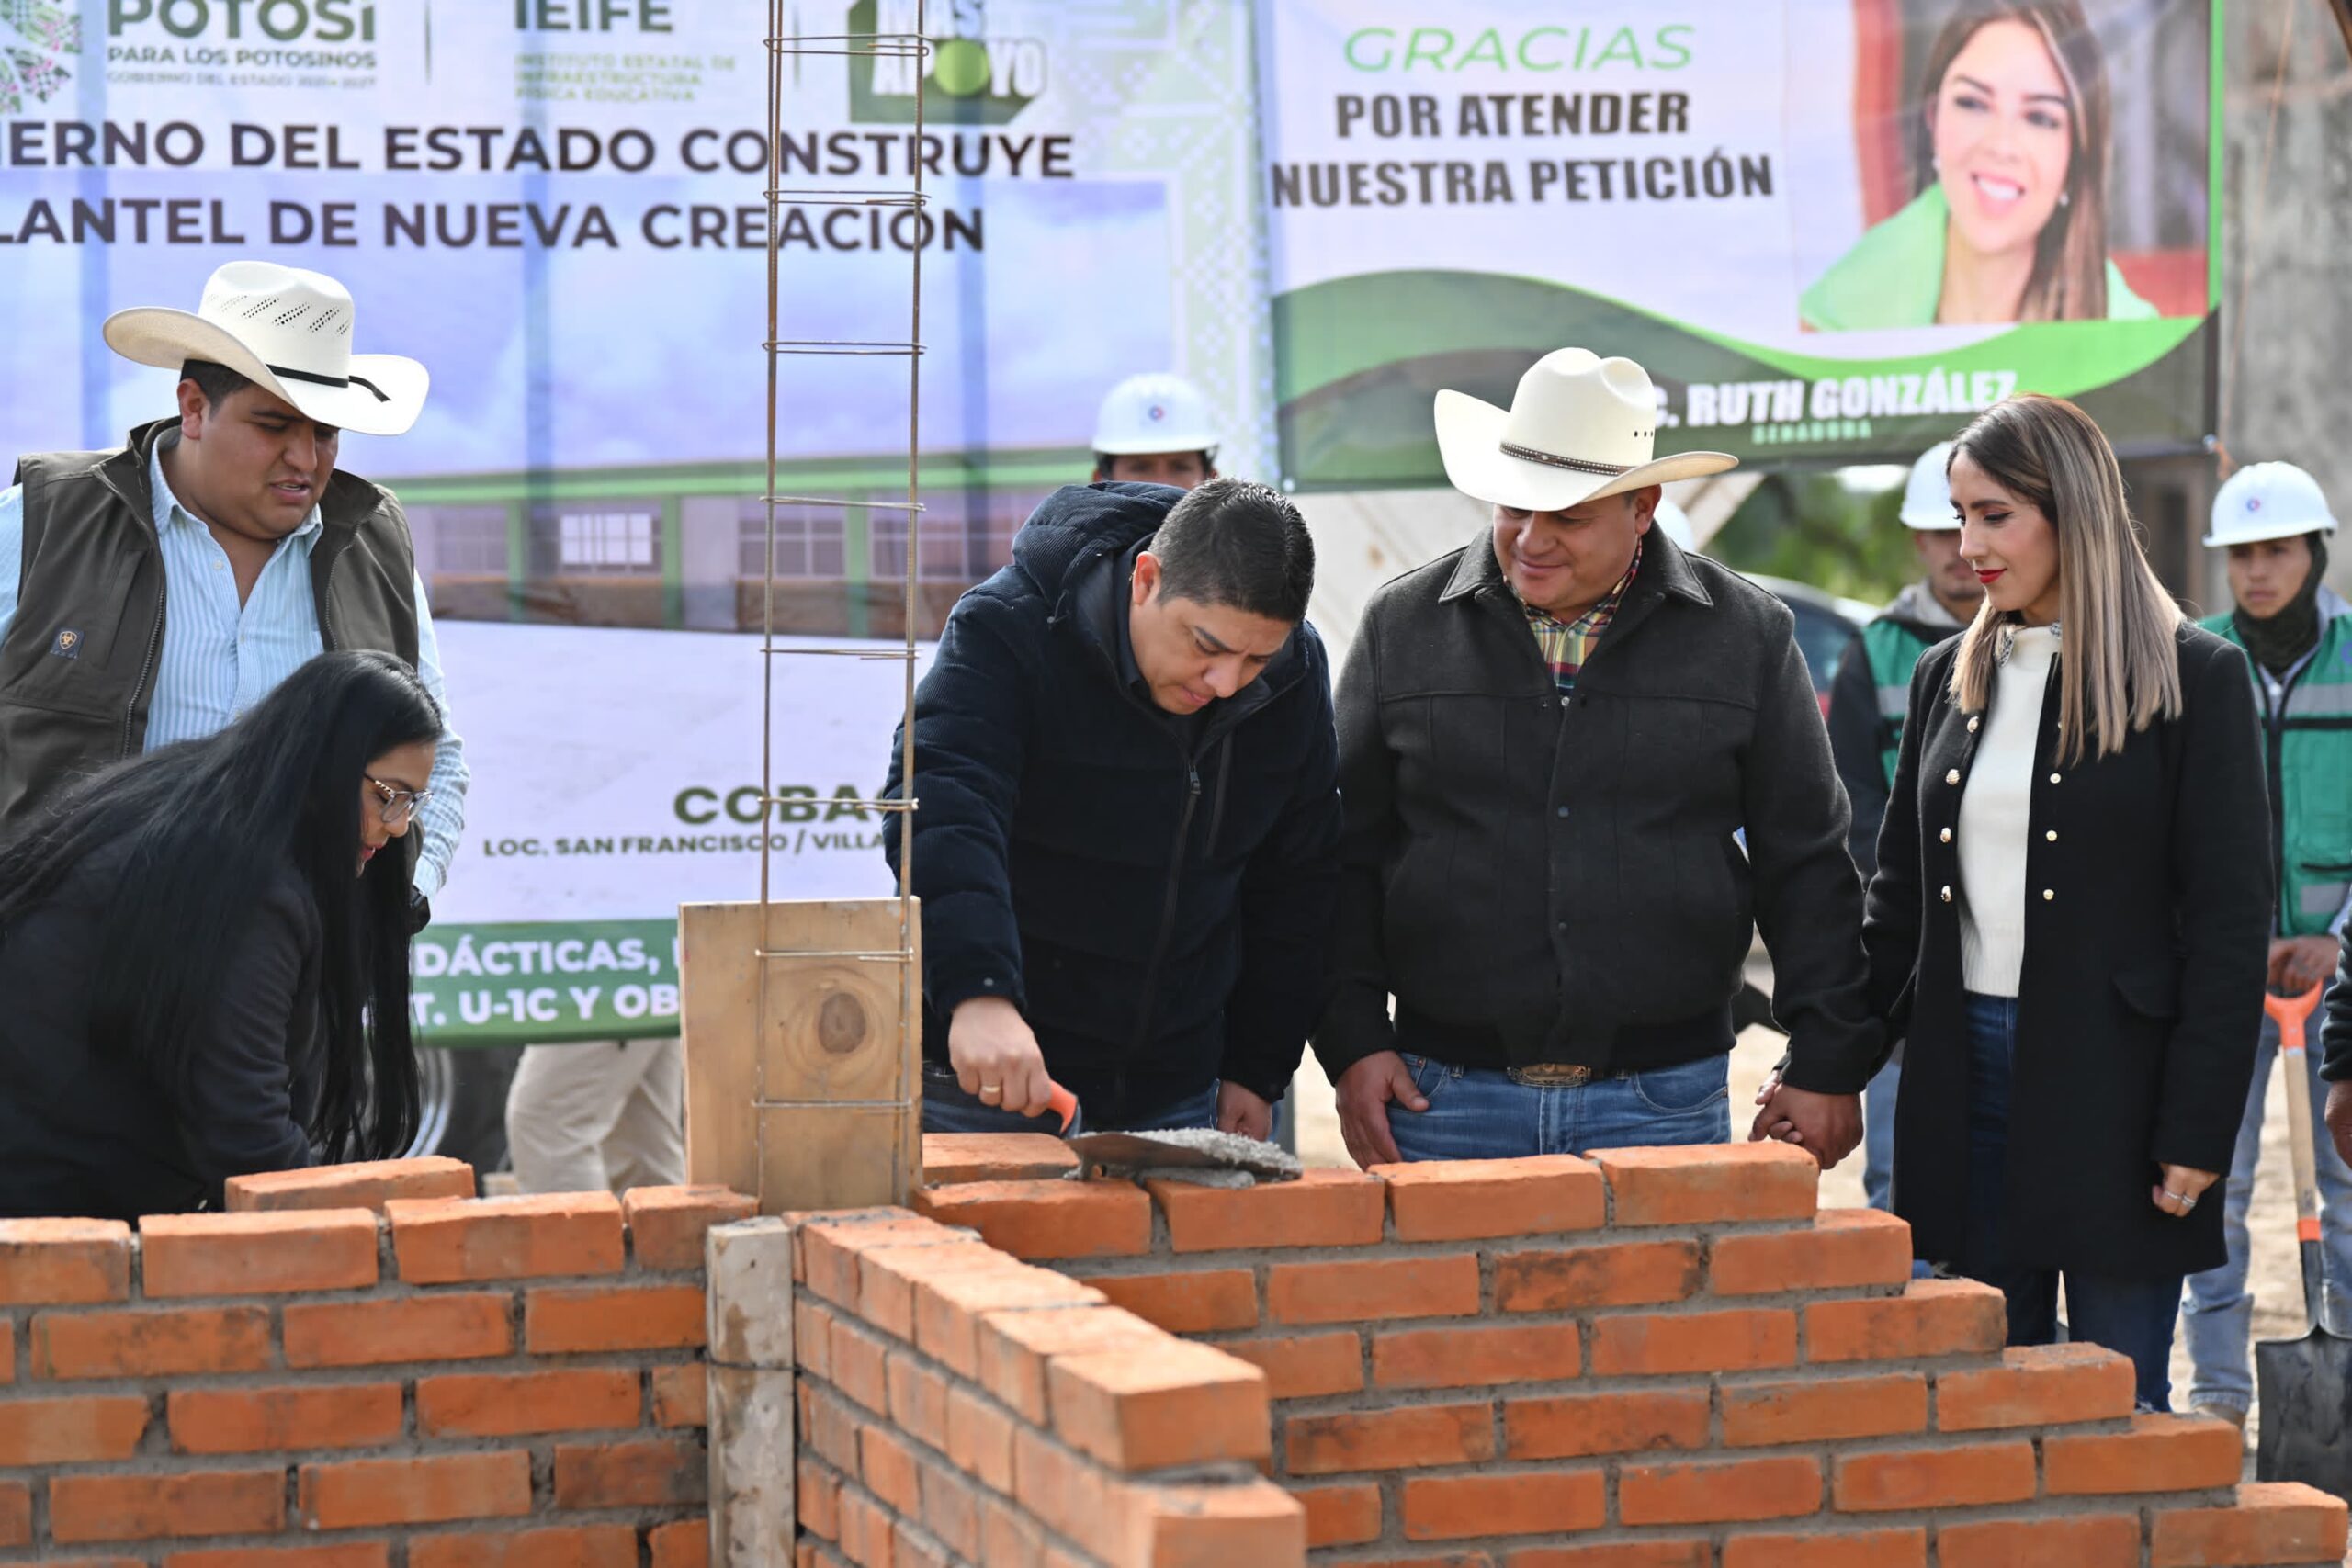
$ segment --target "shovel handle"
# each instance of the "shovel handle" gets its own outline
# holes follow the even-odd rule
[[[1074,1094],[1057,1081],[1049,1084],[1047,1113],[1055,1117],[1059,1123],[1057,1129],[1058,1135],[1069,1138],[1075,1131],[1079,1122],[1079,1103]]]
[[[2279,1061],[2285,1075],[2290,1122],[2290,1136],[2299,1242],[2305,1247],[2305,1274],[2310,1275],[2321,1235],[2320,1204],[2316,1183],[2316,1161],[2312,1144],[2314,1121],[2310,1095],[2305,1021],[2318,1005],[2325,987],[2317,986],[2291,998],[2265,995],[2265,1009],[2278,1023],[2280,1039]],[[2307,1277],[2306,1292],[2309,1296],[2315,1282]]]

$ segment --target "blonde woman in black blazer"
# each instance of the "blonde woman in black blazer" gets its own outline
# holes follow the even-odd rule
[[[1895,1150],[1894,1207],[1912,1224],[1916,1254],[2004,1289],[2013,1345],[2051,1342],[2063,1278],[2072,1336],[2132,1356],[2143,1408],[2168,1408],[2167,1364],[2183,1277],[2223,1259],[2221,1203],[2204,1196],[2230,1162],[2261,1011],[2271,897],[2266,790],[2245,656],[2184,619],[2141,553],[2113,452],[2096,424],[2071,402],[2030,395],[1996,404],[1958,436],[1948,471],[1966,557],[1987,585],[1975,622],[1918,662],[1865,922],[1873,1008],[1907,1049]]]

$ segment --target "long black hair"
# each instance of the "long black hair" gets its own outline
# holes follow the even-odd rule
[[[325,1162],[397,1155],[413,1136],[420,1111],[409,1017],[408,854],[380,853],[360,873],[363,771],[390,750],[438,738],[443,723],[435,704],[408,665],[383,652],[343,651],[312,658],[240,719],[210,738],[164,747],[101,772],[70,795],[56,813],[0,853],[0,943],[19,918],[41,904],[73,869],[101,850],[126,844],[128,854],[106,910],[91,1027],[99,1047],[143,1063],[158,1085],[181,1083],[213,997],[261,898],[290,868],[313,901],[321,922],[320,1001],[324,1053],[319,1100],[306,1131]],[[310,1042],[294,1040],[288,1056],[300,1057]]]

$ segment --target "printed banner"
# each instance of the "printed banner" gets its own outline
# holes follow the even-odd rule
[[[1964,7],[1955,0],[1809,0],[1591,9],[1495,0],[1435,9],[1406,0],[1287,0],[1261,8],[1261,73],[1283,473],[1301,486],[1442,483],[1430,418],[1430,394],[1450,386],[1507,405],[1518,375],[1544,350],[1572,343],[1640,360],[1660,385],[1658,450],[1720,449],[1757,461],[1905,460],[2010,391],[2038,390],[2081,400],[2126,453],[2186,449],[2209,432],[2218,100],[2212,0],[2049,0]]]

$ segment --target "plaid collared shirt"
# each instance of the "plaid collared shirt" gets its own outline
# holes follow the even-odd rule
[[[1602,600],[1573,622],[1562,622],[1534,605],[1522,602],[1522,608],[1563,700],[1572,695],[1581,669],[1615,615],[1624,593],[1642,565],[1642,547],[1637,544],[1635,556],[1624,575]]]

